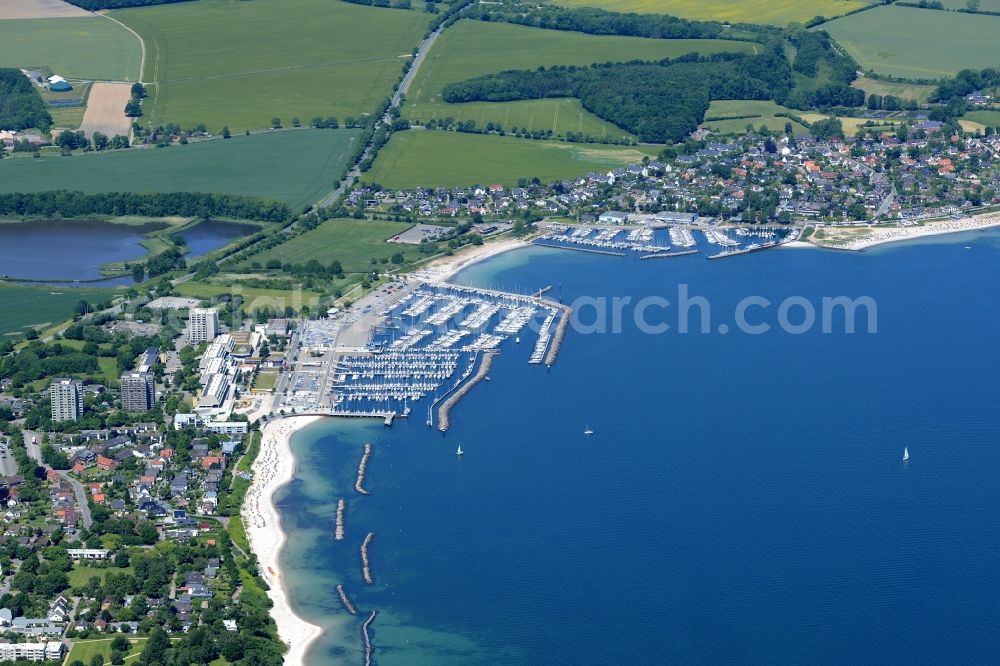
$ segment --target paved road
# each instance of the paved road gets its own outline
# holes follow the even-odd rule
[[[77,480],[69,476],[67,471],[59,471],[60,477],[69,483],[75,494],[83,526],[89,529],[92,524],[92,517],[87,500],[86,488]],[[40,465],[43,464],[41,455],[40,444],[42,440],[42,433],[26,430],[22,430],[28,455]],[[38,443],[32,443],[32,439],[37,439]]]

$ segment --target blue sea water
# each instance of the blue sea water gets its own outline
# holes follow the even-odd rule
[[[527,365],[531,345],[507,343],[491,372],[455,409],[448,434],[426,428],[420,402],[412,418],[392,426],[326,421],[300,432],[292,442],[300,471],[278,499],[289,541],[282,558],[295,607],[304,617],[330,629],[310,654],[310,664],[362,663],[361,618],[347,617],[334,590],[342,582],[362,614],[379,609],[372,633],[380,666],[422,664],[999,663],[1000,621],[1000,436],[998,325],[1000,321],[1000,233],[943,237],[855,254],[820,250],[776,250],[711,262],[701,256],[643,261],[536,248],[500,255],[457,276],[465,284],[527,290],[552,284],[552,298],[661,295],[674,302],[681,282],[712,305],[712,333],[639,333],[626,310],[622,333],[568,334],[554,368]],[[763,296],[775,304],[796,295],[818,305],[823,296],[871,297],[877,304],[877,333],[770,332],[762,335],[718,332],[717,323],[732,323],[735,304],[747,296]],[[359,546],[368,530],[377,533],[371,548],[374,587],[361,581]],[[375,443],[363,498],[352,487],[365,441]],[[348,499],[345,542],[332,539],[337,498]],[[756,309],[753,319],[776,323],[775,313]]]

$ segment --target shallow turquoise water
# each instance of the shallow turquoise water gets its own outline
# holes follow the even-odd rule
[[[712,305],[712,333],[641,334],[626,315],[621,334],[569,334],[552,371],[526,364],[531,344],[505,346],[490,375],[453,412],[453,428],[445,435],[425,428],[423,415],[385,430],[380,424],[320,422],[294,438],[301,471],[279,501],[291,540],[283,558],[296,607],[313,622],[338,627],[313,649],[311,663],[361,663],[360,619],[346,617],[333,587],[343,581],[359,610],[379,609],[373,632],[378,664],[843,663],[996,663],[1000,657],[996,633],[1000,618],[998,439],[1000,408],[997,402],[1000,234],[988,234],[890,246],[862,254],[784,249],[713,262],[696,257],[642,262],[538,248],[510,253],[463,272],[459,282],[527,291],[552,284],[551,297],[662,295],[673,301],[682,282]],[[756,294],[777,303],[788,297],[871,296],[878,305],[878,334],[821,333],[719,334],[716,323],[731,323],[739,299]],[[371,553],[376,586],[362,584],[358,548],[367,531],[376,532]],[[352,491],[356,469],[366,440],[375,443],[364,498]],[[332,539],[336,500],[348,498],[347,540]],[[757,309],[754,320],[776,322],[774,314]],[[913,458],[902,465],[904,445]]]

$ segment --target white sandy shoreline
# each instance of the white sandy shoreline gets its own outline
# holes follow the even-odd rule
[[[279,556],[286,539],[274,501],[274,493],[293,479],[296,465],[289,445],[294,432],[324,417],[318,416],[298,416],[278,419],[270,422],[263,428],[260,452],[252,466],[253,480],[241,510],[249,543],[258,560],[262,574],[269,587],[268,595],[274,603],[270,613],[276,622],[279,635],[289,646],[283,662],[289,666],[302,666],[309,648],[322,634],[321,627],[307,622],[292,610],[279,565]]]
[[[531,246],[530,242],[520,239],[506,239],[492,242],[485,242],[479,246],[472,246],[458,250],[455,255],[434,260],[427,265],[411,273],[409,276],[432,283],[438,283],[446,281],[465,268],[508,251]]]
[[[858,251],[884,244],[933,236],[971,231],[977,231],[1000,226],[1000,214],[994,213],[986,215],[934,222],[930,222],[921,226],[897,227],[880,228],[876,227],[870,227],[867,233],[843,244],[827,244],[820,240],[811,242],[820,247]]]

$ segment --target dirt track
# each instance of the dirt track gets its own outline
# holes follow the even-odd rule
[[[20,19],[66,17],[96,17],[96,15],[61,0],[3,0],[0,4],[0,19]]]
[[[94,132],[100,132],[110,138],[116,135],[128,135],[132,120],[124,115],[124,109],[130,98],[131,90],[130,84],[118,83],[95,82],[92,86],[88,97],[87,106],[80,129],[89,137],[93,136]]]

